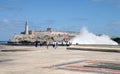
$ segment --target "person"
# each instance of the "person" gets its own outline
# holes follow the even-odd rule
[[[49,41],[46,42],[47,50],[49,46]]]
[[[57,42],[55,40],[53,43],[53,48],[55,48],[56,50],[57,46]]]
[[[76,45],[79,45],[77,42]]]
[[[70,42],[68,40],[66,43],[66,46],[69,46],[70,44]]]
[[[55,46],[55,42],[53,42],[53,49]]]
[[[35,47],[39,46],[38,45],[38,41],[36,39],[35,43]]]
[[[42,42],[40,40],[39,45],[42,46]]]

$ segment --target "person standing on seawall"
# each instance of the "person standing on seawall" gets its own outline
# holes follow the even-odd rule
[[[53,43],[53,48],[55,48],[56,49],[58,45],[58,44],[55,40]]]
[[[38,47],[38,41],[36,39],[35,43],[35,47]]]
[[[46,42],[47,50],[49,47],[49,41]]]

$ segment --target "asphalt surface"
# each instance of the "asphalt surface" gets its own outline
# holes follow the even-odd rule
[[[67,50],[66,47],[59,47],[55,49],[53,47],[49,47],[47,50],[47,47],[37,47],[37,48],[33,46],[28,46],[30,47],[24,46],[0,46],[0,74],[120,74],[120,53],[113,52],[109,52],[91,51],[73,50]]]

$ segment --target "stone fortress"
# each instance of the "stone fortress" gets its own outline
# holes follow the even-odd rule
[[[79,32],[66,32],[58,31],[54,31],[50,28],[48,28],[44,31],[41,31],[37,30],[39,31],[35,30],[37,31],[31,30],[29,30],[28,23],[28,21],[26,21],[25,26],[25,31],[20,33],[21,34],[16,34],[13,36],[14,37],[10,39],[9,42],[9,43],[13,43],[28,42],[33,42],[37,41],[41,42],[45,42],[49,41],[51,43],[54,41],[60,42],[61,41],[68,41],[72,38],[79,34]]]

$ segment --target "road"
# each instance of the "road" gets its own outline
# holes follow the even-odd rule
[[[45,47],[37,47],[37,48],[32,46],[26,47],[28,46],[2,46],[4,47],[0,48],[1,52],[0,53],[0,74],[119,74],[120,72],[120,54],[118,53],[113,52],[109,52],[91,51],[73,50],[67,50],[66,47],[59,47],[56,49],[49,47],[48,49]]]

